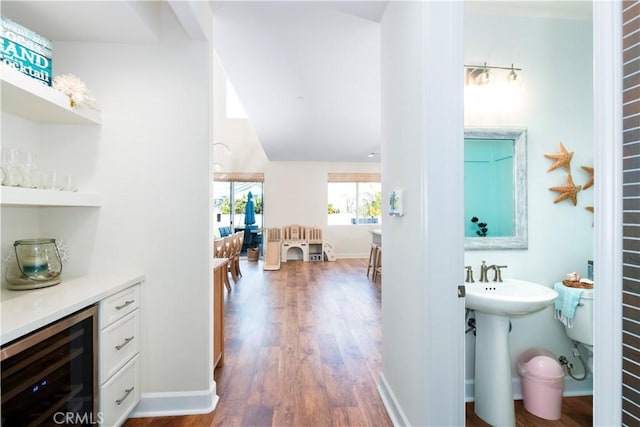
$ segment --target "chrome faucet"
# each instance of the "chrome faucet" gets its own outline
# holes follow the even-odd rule
[[[487,271],[491,269],[495,269],[495,265],[488,266],[487,267],[486,262],[484,259],[480,268],[480,275],[479,282],[483,282],[484,283],[489,282],[487,275]]]

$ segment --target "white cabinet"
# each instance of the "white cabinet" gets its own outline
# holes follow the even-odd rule
[[[133,359],[128,362],[119,372],[100,388],[100,412],[102,415],[102,426],[113,427],[122,425],[127,418],[128,414],[132,411],[140,399],[139,382],[140,370],[139,361],[139,357],[137,354]]]
[[[0,87],[2,111],[13,114],[38,124],[84,124],[97,125],[101,124],[101,117],[99,112],[95,110],[82,108],[71,108],[68,99],[64,94],[33,79],[4,64],[0,64]],[[0,201],[3,206],[100,206],[100,196],[95,193],[45,190],[2,186],[0,190]]]
[[[121,425],[140,400],[140,363],[139,359],[140,345],[140,285],[137,284],[101,301],[99,305],[99,330],[98,334],[99,348],[99,367],[98,371],[99,385],[99,410],[102,415],[102,424],[109,427]]]

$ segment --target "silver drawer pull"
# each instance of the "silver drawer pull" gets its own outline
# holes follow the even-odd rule
[[[135,300],[128,300],[123,304],[115,307],[116,310],[120,310],[135,302]]]
[[[115,346],[115,349],[119,351],[120,350],[123,348],[134,339],[134,336],[132,336],[128,338],[125,338],[124,342],[122,344],[118,345]]]
[[[134,387],[132,387],[130,388],[125,390],[125,393],[123,397],[115,401],[115,402],[118,406],[122,404],[125,399],[131,394],[134,389]]]

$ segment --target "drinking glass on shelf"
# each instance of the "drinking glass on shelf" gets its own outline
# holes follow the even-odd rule
[[[57,173],[54,171],[50,171],[45,173],[44,172],[43,188],[49,190],[59,190],[61,189],[57,179]]]
[[[38,153],[34,152],[26,152],[24,158],[24,162],[20,162],[21,164],[21,170],[23,177],[23,182],[21,186],[29,188],[38,188],[42,186],[41,180],[41,176],[39,168],[39,157]]]
[[[12,186],[20,186],[24,180],[20,166],[20,151],[13,148],[6,147],[2,147],[1,158],[1,163],[4,175],[3,185]]]
[[[66,191],[77,191],[77,190],[74,186],[73,179],[72,181],[72,177],[70,174],[66,174],[62,176],[60,184],[61,190]]]

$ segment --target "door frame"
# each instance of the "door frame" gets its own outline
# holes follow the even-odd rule
[[[622,86],[622,2],[612,2],[593,1],[594,115],[594,167],[598,172],[598,181],[594,187],[595,210],[594,215],[594,281],[605,285],[595,288],[594,349],[593,415],[593,425],[621,425],[622,375],[615,375],[622,372],[622,212]]]

